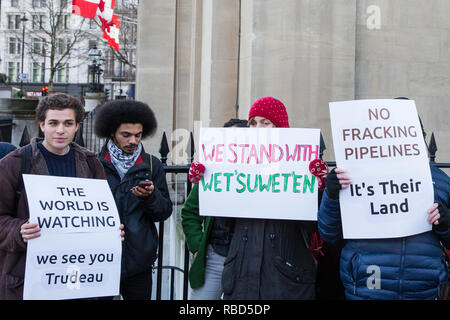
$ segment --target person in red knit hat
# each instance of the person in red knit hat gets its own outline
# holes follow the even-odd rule
[[[275,98],[271,97],[264,97],[255,101],[250,109],[248,118],[249,120],[249,126],[255,126],[253,127],[263,126],[267,126],[274,125],[271,127],[284,128],[290,128],[289,124],[288,115],[285,107],[283,103],[279,100]]]
[[[222,279],[223,298],[227,300],[263,300],[286,299],[315,299],[316,268],[309,247],[310,236],[316,229],[314,222],[264,219],[235,218],[234,231],[231,241],[228,254],[224,264]],[[254,102],[249,112],[248,122],[250,128],[289,128],[289,121],[285,106],[281,101],[272,97],[264,97]],[[196,162],[190,175],[191,182],[196,183],[202,179],[204,166]]]

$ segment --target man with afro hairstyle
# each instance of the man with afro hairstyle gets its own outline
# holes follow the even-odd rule
[[[151,298],[152,282],[152,267],[155,261],[158,243],[158,234],[154,223],[165,220],[171,215],[172,205],[169,195],[165,173],[161,163],[157,158],[145,152],[141,140],[153,134],[157,127],[157,122],[154,114],[148,105],[142,102],[127,99],[110,101],[101,106],[97,112],[94,129],[97,136],[108,139],[99,154],[99,159],[103,165],[109,185],[113,193],[121,221],[125,226],[126,239],[123,243],[120,292],[124,300],[142,300]]]

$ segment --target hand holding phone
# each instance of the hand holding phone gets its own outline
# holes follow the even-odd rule
[[[142,198],[146,198],[152,195],[152,194],[154,190],[154,186],[152,181],[148,179],[146,179],[139,182],[138,185],[134,186],[130,191],[136,196]]]
[[[151,180],[147,179],[140,181],[138,184],[139,187],[144,188],[152,185],[154,183]]]

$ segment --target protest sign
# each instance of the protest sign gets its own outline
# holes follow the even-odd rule
[[[27,250],[24,289],[24,300],[70,299],[119,295],[121,256],[120,222],[114,199],[106,180],[59,177],[39,175],[23,175],[30,215],[29,222],[38,224],[41,229],[41,236],[28,241]]]
[[[433,189],[426,147],[414,100],[360,100],[358,101],[336,102],[330,103],[330,115],[334,147],[337,167],[345,169],[352,182],[348,188],[340,191],[340,203],[344,238],[393,238],[413,235],[431,230],[431,226],[427,221],[427,211],[433,203]]]
[[[204,176],[199,185],[199,195],[200,215],[230,217],[299,220],[317,220],[318,182],[314,176],[309,172],[309,163],[319,157],[319,149],[320,133],[319,129],[255,128],[201,128],[200,135],[199,161],[204,164],[206,168]]]

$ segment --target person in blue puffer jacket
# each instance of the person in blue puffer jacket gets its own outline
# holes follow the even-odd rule
[[[442,247],[450,248],[450,215],[448,211],[450,194],[450,178],[441,170],[430,164],[432,179],[434,187],[434,204],[430,205],[428,220],[433,226],[431,231],[407,237],[387,239],[347,239],[341,254],[340,265],[340,276],[345,288],[346,299],[374,299],[378,300],[415,299],[419,300],[436,299],[440,290],[448,279],[448,271]],[[318,228],[324,242],[335,243],[343,239],[339,199],[339,190],[347,187],[351,182],[344,170],[337,168],[331,171],[326,180],[326,192],[324,192],[318,215]],[[379,276],[378,283],[374,280],[374,275]]]

